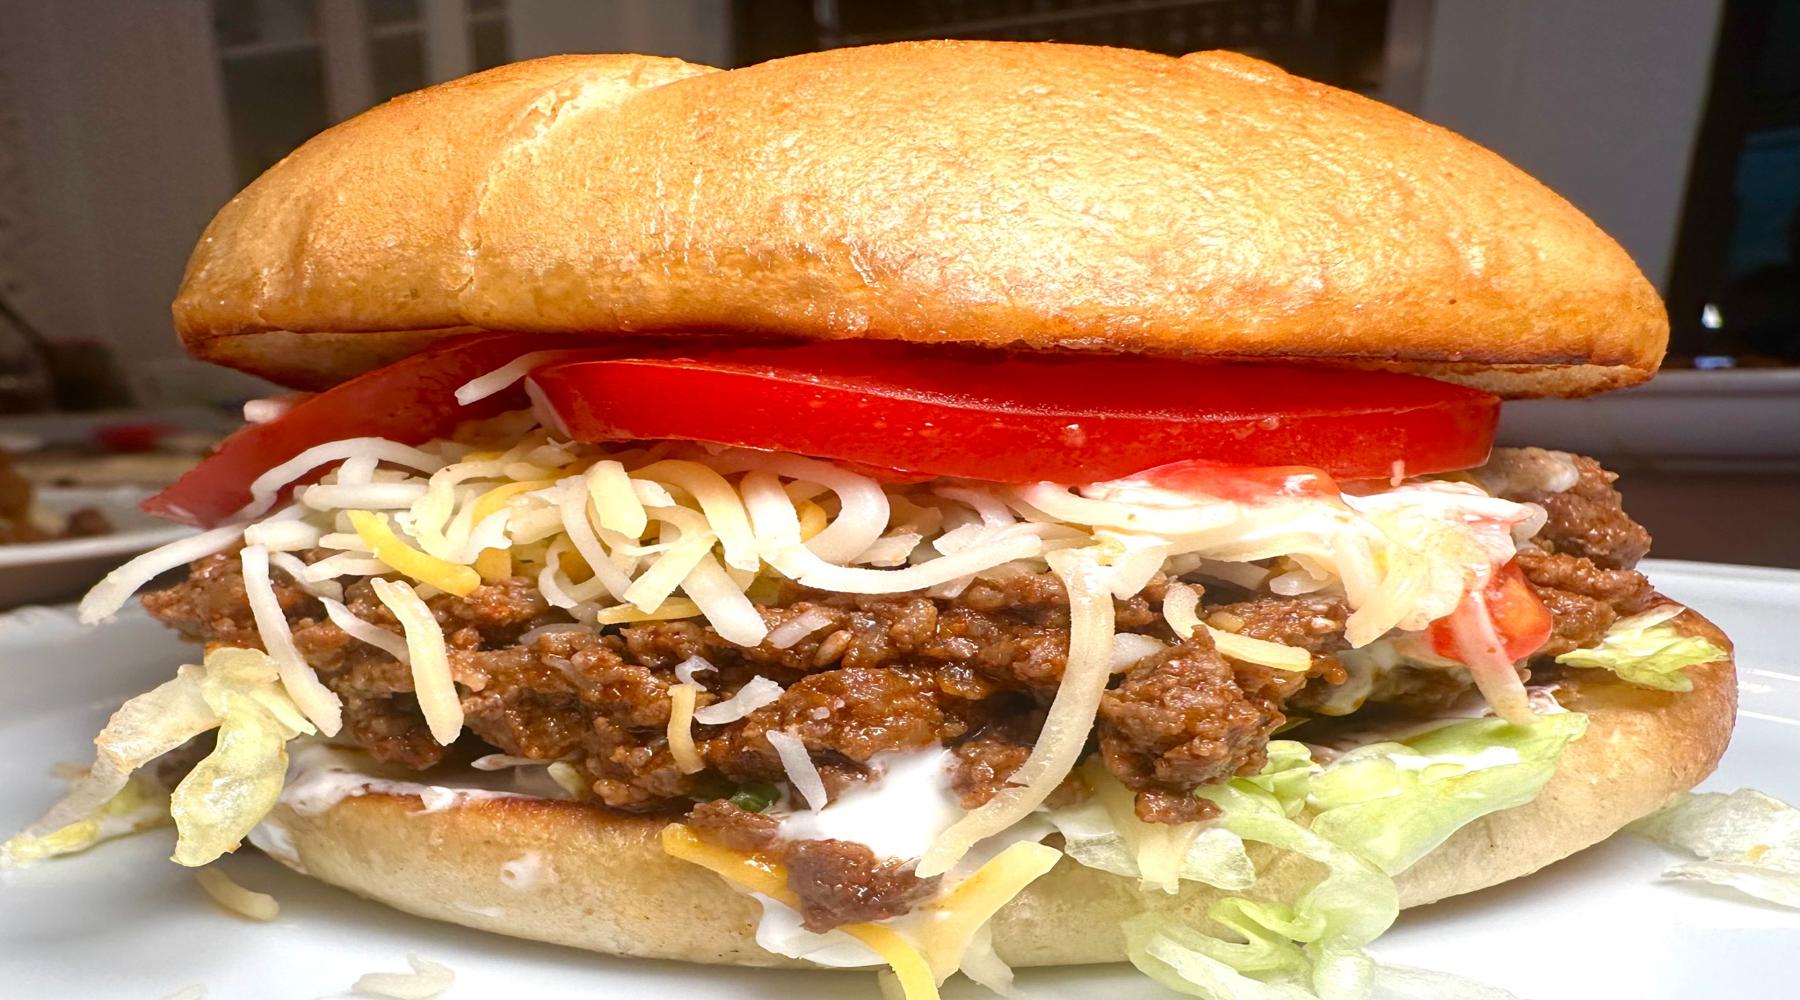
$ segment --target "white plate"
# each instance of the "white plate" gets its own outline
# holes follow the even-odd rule
[[[194,529],[157,520],[139,510],[137,504],[151,494],[138,487],[44,487],[35,492],[36,505],[60,519],[81,508],[97,508],[115,529],[111,534],[85,538],[0,546],[0,608],[11,608],[30,603],[72,599],[128,558],[191,534]]]
[[[84,855],[0,876],[0,993],[10,997],[154,998],[201,983],[211,998],[336,996],[365,971],[404,970],[408,952],[442,961],[458,974],[451,997],[765,998],[787,1000],[878,997],[868,973],[772,972],[614,959],[487,935],[405,916],[291,873],[249,850],[223,862],[234,878],[279,897],[282,915],[270,926],[233,918],[209,906],[187,872],[165,861],[173,837],[165,830],[102,846]],[[1538,1000],[1589,998],[1788,997],[1795,995],[1795,955],[1800,954],[1800,916],[1701,884],[1657,881],[1670,856],[1643,842],[1622,836],[1513,884],[1406,913],[1375,949],[1382,959],[1460,973]],[[0,618],[0,663],[7,672],[0,749],[8,778],[0,788],[0,826],[10,831],[33,819],[62,787],[46,773],[51,761],[88,761],[90,738],[116,701],[161,680],[188,650],[138,613],[101,630],[83,631],[59,611],[30,609]],[[1708,788],[1756,787],[1800,803],[1800,665],[1800,572],[1660,561],[1646,567],[1664,593],[1701,609],[1737,640],[1744,713],[1732,749]],[[1020,984],[1034,998],[1106,997],[1115,1000],[1168,996],[1127,967],[1024,971]],[[953,983],[947,997],[978,997],[982,991]]]

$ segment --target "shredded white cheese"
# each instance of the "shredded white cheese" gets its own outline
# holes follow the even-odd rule
[[[694,711],[694,720],[707,725],[724,725],[741,719],[757,709],[773,703],[780,698],[783,690],[780,684],[769,678],[759,675],[750,679],[731,697]]]
[[[443,634],[429,608],[412,587],[403,582],[375,578],[371,583],[377,597],[394,615],[404,629],[415,695],[433,738],[441,745],[449,746],[461,732],[464,715],[451,673]]]
[[[822,780],[801,738],[794,734],[774,729],[765,735],[779,757],[790,783],[814,812],[822,810],[827,805],[827,793]]]
[[[207,896],[225,910],[252,920],[265,922],[274,920],[279,914],[279,905],[272,895],[248,889],[232,879],[222,870],[212,865],[197,869],[194,873],[195,879]]]
[[[684,683],[673,686],[670,691],[671,710],[666,735],[671,755],[681,773],[692,774],[704,770],[705,763],[693,739],[692,727],[695,702],[699,689]]]
[[[305,716],[326,736],[335,735],[341,727],[341,702],[337,695],[324,685],[298,651],[286,618],[272,585],[267,551],[253,544],[240,551],[240,559],[247,600],[264,647],[276,665],[284,688]]]
[[[922,878],[948,871],[973,845],[1013,825],[1036,809],[1070,773],[1080,758],[1111,674],[1114,611],[1111,592],[1106,587],[1096,557],[1086,550],[1064,550],[1049,554],[1049,564],[1064,585],[1070,603],[1070,646],[1062,679],[1032,752],[1011,779],[1012,784],[953,825],[928,850],[916,869]]]
[[[409,973],[369,973],[362,976],[353,984],[352,991],[360,995],[398,1000],[430,1000],[448,991],[454,982],[454,974],[448,967],[415,955],[408,955],[407,960],[413,971]]]

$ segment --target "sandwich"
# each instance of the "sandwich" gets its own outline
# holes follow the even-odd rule
[[[147,507],[199,531],[115,570],[81,605],[101,621],[133,600],[198,645],[192,662],[118,711],[67,798],[5,848],[12,864],[81,849],[147,809],[174,820],[177,863],[201,867],[247,842],[294,869],[415,915],[606,953],[707,963],[873,967],[909,1000],[929,999],[952,973],[1005,992],[1015,967],[1129,960],[1170,987],[1205,996],[1356,996],[1374,974],[1367,948],[1402,909],[1520,877],[1605,838],[1696,785],[1724,752],[1736,711],[1729,641],[1696,612],[1663,598],[1635,567],[1651,542],[1599,463],[1550,449],[1492,447],[1502,399],[1590,394],[1650,379],[1668,339],[1661,301],[1625,253],[1576,209],[1489,151],[1397,110],[1229,52],[1185,56],[1047,44],[928,42],[833,50],[728,71],[640,55],[563,56],[518,63],[401,97],[316,136],[225,205],[199,241],[173,309],[189,352],[297,390],[246,408],[247,425]]]

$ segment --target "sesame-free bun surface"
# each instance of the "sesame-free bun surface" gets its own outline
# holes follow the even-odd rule
[[[332,884],[409,912],[475,928],[618,955],[759,966],[805,964],[768,953],[754,943],[758,904],[709,871],[664,854],[658,835],[670,818],[630,816],[579,803],[527,798],[480,799],[429,812],[415,795],[383,792],[348,798],[321,812],[303,814],[279,805],[269,822],[285,830],[294,850],[282,861]],[[1565,705],[1590,716],[1585,736],[1570,745],[1541,796],[1523,806],[1484,817],[1463,828],[1398,878],[1403,906],[1421,905],[1523,876],[1603,839],[1697,784],[1717,765],[1735,721],[1736,675],[1729,658],[1689,670],[1695,690],[1681,695],[1633,687],[1598,671],[1583,671],[1561,694]],[[1181,895],[1139,894],[1133,881],[1064,860],[998,912],[992,938],[1001,958],[1023,967],[1123,960],[1122,921],[1149,905],[1200,919],[1220,892],[1187,882]],[[1310,861],[1252,847],[1260,872],[1253,894],[1290,900],[1320,874]],[[1688,611],[1686,628],[1727,643],[1712,625]]]
[[[1648,379],[1666,346],[1667,320],[1656,294],[1621,248],[1560,197],[1485,149],[1387,106],[1225,51],[1174,58],[1129,50],[1027,43],[920,42],[812,53],[730,71],[635,55],[561,56],[514,64],[401,97],[320,134],[266,173],[220,211],[195,250],[174,308],[177,330],[196,356],[304,387],[320,387],[467,328],[596,334],[706,330],[785,338],[885,338],[1050,350],[1096,350],[1226,359],[1279,359],[1414,371],[1514,396],[1583,394]]]

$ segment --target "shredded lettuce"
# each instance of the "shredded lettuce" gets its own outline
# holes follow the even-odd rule
[[[1668,808],[1631,824],[1627,829],[1663,845],[1691,853],[1701,860],[1674,866],[1663,874],[1668,878],[1701,880],[1734,888],[1749,895],[1787,907],[1800,908],[1800,810],[1754,789],[1741,789],[1730,794],[1708,793],[1686,795]]]
[[[1284,815],[1291,817],[1297,815],[1307,800],[1311,783],[1322,768],[1313,760],[1311,750],[1303,743],[1290,740],[1271,740],[1266,747],[1266,763],[1259,773],[1242,779],[1271,796],[1280,804]]]
[[[0,846],[0,868],[19,867],[56,856],[84,851],[102,842],[170,823],[168,791],[141,775],[132,775],[121,789],[90,815],[39,836],[18,835]]]
[[[1534,800],[1553,773],[1566,745],[1586,732],[1587,716],[1576,713],[1543,714],[1529,726],[1517,726],[1493,717],[1456,722],[1401,741],[1372,744],[1349,752],[1309,779],[1304,797],[1314,814],[1312,832],[1369,860],[1390,875],[1397,875],[1442,843],[1459,828],[1482,816]]]
[[[1540,792],[1566,745],[1586,732],[1586,716],[1558,712],[1524,728],[1491,718],[1455,722],[1406,740],[1362,747],[1321,768],[1303,744],[1274,740],[1263,772],[1197,791],[1220,808],[1219,817],[1203,831],[1268,845],[1316,861],[1325,875],[1291,903],[1231,896],[1213,904],[1206,916],[1222,932],[1218,937],[1166,913],[1145,912],[1125,924],[1128,956],[1142,972],[1176,992],[1219,1000],[1352,1000],[1378,989],[1389,994],[1501,1000],[1509,994],[1440,973],[1378,966],[1364,949],[1398,917],[1398,891],[1391,877],[1480,815],[1528,802]],[[1125,874],[1135,873],[1131,831],[1105,834],[1106,810],[1066,810],[1052,814],[1075,860]],[[1209,878],[1194,879],[1228,889],[1240,888],[1241,874],[1227,885]],[[1199,868],[1191,852],[1181,877]],[[1303,807],[1312,816],[1309,826],[1300,821]]]
[[[220,647],[208,652],[202,665],[182,666],[174,679],[128,701],[113,715],[96,740],[96,762],[45,816],[0,847],[0,867],[20,865],[84,849],[98,841],[105,819],[139,767],[209,730],[220,729],[216,748],[182,780],[169,798],[169,811],[179,831],[174,860],[187,866],[203,865],[230,851],[273,806],[286,771],[286,741],[316,731],[287,695],[273,661],[263,651]],[[92,822],[95,838],[85,835]]]
[[[1556,662],[1568,666],[1610,670],[1627,682],[1654,689],[1684,692],[1692,690],[1692,681],[1684,674],[1684,668],[1723,659],[1728,651],[1703,636],[1684,635],[1671,621],[1686,609],[1676,605],[1664,605],[1616,622],[1603,637],[1598,646],[1570,651],[1556,657]]]
[[[1117,821],[1096,795],[1079,803],[1049,812],[1048,817],[1064,839],[1063,852],[1080,864],[1126,877],[1149,881],[1153,878],[1144,874],[1146,869],[1154,870],[1155,863],[1143,857],[1143,840],[1132,837],[1139,827],[1151,827],[1132,817],[1124,823]],[[1255,869],[1240,837],[1214,824],[1198,829],[1186,845],[1177,869],[1177,878],[1230,890],[1246,889],[1255,882]],[[1160,883],[1144,888],[1164,888]]]
[[[1193,995],[1229,998],[1352,997],[1366,994],[1374,966],[1362,948],[1388,928],[1399,913],[1398,893],[1391,879],[1352,852],[1318,836],[1288,816],[1282,801],[1247,778],[1198,791],[1221,809],[1216,825],[1239,837],[1298,854],[1320,864],[1325,876],[1291,903],[1229,897],[1214,904],[1207,915],[1239,940],[1212,937],[1162,914],[1144,914],[1127,925],[1128,954],[1142,971],[1173,989]]]

